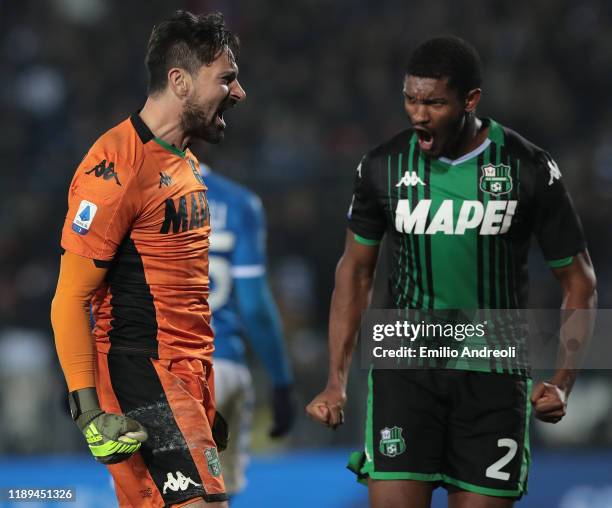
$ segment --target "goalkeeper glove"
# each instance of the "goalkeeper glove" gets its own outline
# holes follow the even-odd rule
[[[68,397],[72,417],[81,431],[84,435],[90,450],[95,459],[104,464],[114,464],[126,460],[139,449],[141,445],[148,437],[145,429],[140,423],[126,416],[104,412],[100,407],[95,388],[84,388],[70,393]]]

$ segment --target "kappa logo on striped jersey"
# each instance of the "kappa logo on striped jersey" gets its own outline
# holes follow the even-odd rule
[[[556,180],[560,180],[562,176],[562,175],[559,168],[557,164],[553,159],[549,159],[547,163],[549,170],[549,174],[550,178],[547,185],[551,186],[554,182]]]
[[[396,185],[396,187],[401,187],[399,186],[404,185],[407,187],[413,187],[417,185],[421,185],[425,186],[426,184],[421,179],[415,171],[406,171],[404,175]]]
[[[517,200],[490,200],[485,207],[482,202],[469,200],[463,201],[456,220],[454,208],[457,204],[452,200],[444,200],[427,226],[427,219],[430,213],[432,200],[428,199],[420,200],[412,210],[409,199],[400,199],[397,204],[395,212],[395,226],[397,231],[409,234],[423,234],[432,235],[438,233],[449,235],[461,235],[470,229],[478,229],[479,235],[491,235],[504,234],[509,230],[517,205]]]

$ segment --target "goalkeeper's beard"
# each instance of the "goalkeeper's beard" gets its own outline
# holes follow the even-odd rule
[[[224,133],[222,128],[216,124],[216,111],[208,111],[191,100],[187,100],[184,110],[181,116],[181,127],[183,131],[188,137],[192,137],[200,139],[212,144],[218,144],[224,139]]]

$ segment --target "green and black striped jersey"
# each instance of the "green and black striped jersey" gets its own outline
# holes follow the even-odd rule
[[[349,226],[358,242],[375,245],[387,234],[386,244],[392,251],[386,307],[404,309],[510,309],[525,308],[527,304],[527,259],[531,235],[535,234],[545,258],[552,267],[566,266],[585,246],[581,225],[562,182],[560,171],[550,155],[512,131],[489,119],[483,119],[488,128],[488,138],[480,147],[456,160],[426,158],[420,151],[416,135],[412,129],[405,130],[365,155],[357,169],[352,203],[349,212]]]

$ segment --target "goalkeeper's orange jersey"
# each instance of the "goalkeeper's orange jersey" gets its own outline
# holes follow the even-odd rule
[[[210,325],[208,262],[210,225],[205,184],[200,174],[197,160],[189,150],[183,152],[155,137],[139,116],[135,114],[98,138],[77,169],[69,190],[69,207],[62,233],[61,245],[66,251],[95,260],[96,264],[108,267],[107,277],[92,300],[95,323],[94,334],[98,351],[115,351],[164,359],[195,358],[210,360],[213,349],[213,335]]]

